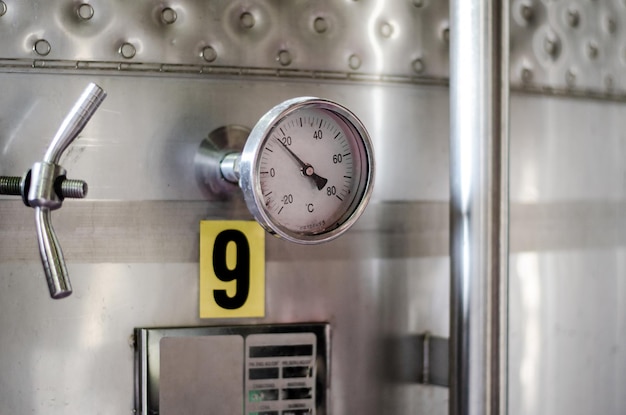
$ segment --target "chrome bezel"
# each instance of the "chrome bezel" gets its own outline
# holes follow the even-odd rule
[[[300,97],[288,100],[274,107],[263,116],[252,130],[247,140],[241,155],[240,164],[240,185],[248,208],[256,220],[269,232],[292,242],[303,244],[315,244],[333,240],[348,230],[362,214],[370,198],[373,189],[374,169],[374,163],[371,140],[364,126],[356,116],[346,108],[332,101],[313,97]],[[346,212],[335,226],[329,226],[326,231],[314,233],[294,231],[283,226],[268,213],[263,200],[260,182],[260,154],[270,136],[273,129],[284,118],[301,109],[310,107],[331,112],[344,122],[358,141],[357,145],[361,154],[360,184],[356,195]]]

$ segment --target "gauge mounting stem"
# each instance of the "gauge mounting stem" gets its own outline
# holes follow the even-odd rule
[[[222,177],[227,181],[234,184],[238,184],[240,176],[239,165],[241,158],[241,153],[227,153],[221,161],[219,166]]]

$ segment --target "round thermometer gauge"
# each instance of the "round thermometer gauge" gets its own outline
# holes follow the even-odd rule
[[[371,142],[368,133],[357,117],[344,107],[331,101],[310,97],[302,97],[283,102],[269,111],[255,126],[248,137],[239,162],[239,181],[247,206],[257,221],[269,231],[293,242],[311,244],[332,240],[347,230],[361,215],[370,197],[373,185],[374,165]]]

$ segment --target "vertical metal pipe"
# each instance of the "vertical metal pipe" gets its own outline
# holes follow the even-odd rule
[[[449,413],[453,415],[505,414],[507,410],[507,393],[508,245],[508,107],[509,100],[508,63],[508,0],[450,0],[450,90],[451,242],[450,390]]]

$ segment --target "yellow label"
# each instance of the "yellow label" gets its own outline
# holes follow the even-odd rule
[[[264,317],[265,313],[265,230],[255,221],[201,221],[200,226],[200,318]]]

